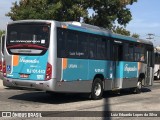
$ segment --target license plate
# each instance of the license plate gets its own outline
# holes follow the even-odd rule
[[[30,76],[27,74],[20,74],[20,78],[28,78]]]

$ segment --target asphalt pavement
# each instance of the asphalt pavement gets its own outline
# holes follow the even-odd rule
[[[0,81],[0,88],[1,88],[5,87],[3,86],[3,82],[1,78]]]

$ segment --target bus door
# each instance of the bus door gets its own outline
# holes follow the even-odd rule
[[[121,76],[121,71],[120,73],[121,69],[121,66],[120,61],[122,60],[123,54],[123,48],[122,44],[120,44],[114,43],[113,48],[113,75],[112,84],[112,88],[115,89],[121,88],[122,83]]]
[[[153,51],[147,50],[147,59],[146,57],[147,63],[147,69],[146,73],[147,71],[146,76],[143,84],[144,86],[148,86],[152,85],[153,77]]]

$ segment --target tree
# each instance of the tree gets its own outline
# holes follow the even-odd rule
[[[135,33],[134,33],[131,35],[130,31],[126,30],[125,28],[121,26],[122,27],[118,26],[114,26],[112,29],[113,32],[119,34],[129,36],[136,38],[139,38],[141,36],[139,34]]]
[[[4,30],[0,30],[0,39],[3,33],[4,35],[5,33],[5,31]]]
[[[99,26],[107,28],[112,29],[113,25],[114,25],[115,21],[117,21],[119,25],[122,25],[126,26],[126,25],[132,18],[131,12],[130,11],[128,7],[127,9],[127,5],[131,5],[135,2],[137,2],[137,0],[90,0],[90,5],[89,7],[93,9],[95,13],[90,17],[88,18],[86,18],[85,22],[93,24]]]
[[[52,19],[60,21],[80,21],[81,17],[85,17],[88,15],[87,6],[85,7],[84,8],[85,0],[75,0],[77,1],[69,0],[32,0],[20,0],[19,5],[17,2],[13,3],[13,7],[12,5],[11,10],[8,14],[5,15],[8,16],[13,20],[31,19],[44,19],[49,20],[47,19]]]
[[[125,28],[117,26],[114,26],[112,31],[115,33],[123,35],[130,36],[130,31],[127,31]]]
[[[60,21],[80,21],[82,17],[83,18],[83,22],[102,27],[110,29],[112,29],[113,25],[116,21],[121,25],[126,26],[127,23],[131,20],[132,16],[130,11],[127,7],[127,5],[131,5],[135,2],[137,2],[137,0],[88,0],[86,3],[86,0],[36,0],[20,0],[20,3],[14,2],[10,12],[6,15],[10,17],[12,20],[33,19],[52,19]],[[89,9],[93,9],[94,13],[90,16],[89,17],[88,10]]]
[[[137,38],[141,37],[140,36],[139,34],[135,33],[134,34],[133,32],[132,37]]]

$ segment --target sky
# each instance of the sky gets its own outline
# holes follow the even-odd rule
[[[131,31],[131,33],[136,33],[140,35],[140,38],[145,39],[149,37],[147,34],[152,33],[150,34],[154,34],[152,41],[156,47],[157,46],[160,45],[160,5],[160,0],[137,0],[139,1],[130,6],[129,7],[132,14],[132,19],[128,25],[127,26],[127,30]]]
[[[127,7],[130,9],[132,16],[132,20],[127,25],[126,29],[130,31],[131,33],[135,33],[140,35],[140,38],[144,39],[148,38],[148,35],[149,33],[154,34],[152,41],[156,46],[160,45],[160,9],[159,4],[160,6],[160,0],[136,0],[139,1],[135,3],[132,5]],[[6,25],[10,20],[11,22],[10,18],[5,16],[5,14],[9,12],[13,2],[18,1],[20,0],[1,0],[0,5],[0,30],[5,30],[6,26]]]

